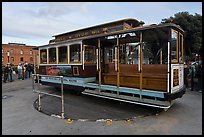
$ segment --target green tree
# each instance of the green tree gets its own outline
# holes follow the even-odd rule
[[[184,44],[185,48],[184,49],[185,55],[185,59],[186,61],[189,57],[190,58],[201,51],[202,43],[202,17],[201,15],[196,13],[195,15],[190,14],[187,12],[181,12],[174,14],[174,17],[173,17],[162,19],[162,22],[160,23],[174,23],[180,26],[184,31]]]

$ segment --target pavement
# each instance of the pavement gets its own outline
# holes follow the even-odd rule
[[[202,93],[194,91],[187,90],[185,95],[181,98],[177,99],[171,108],[166,111],[156,111],[153,109],[147,107],[143,107],[139,105],[131,105],[127,103],[121,103],[104,99],[81,95],[80,96],[69,93],[65,93],[65,113],[66,119],[61,119],[47,114],[60,113],[60,99],[55,98],[48,96],[42,96],[42,105],[47,105],[46,106],[42,106],[42,110],[46,108],[49,103],[49,111],[53,111],[46,114],[35,109],[38,96],[38,94],[32,92],[31,79],[20,80],[16,79],[12,82],[2,83],[2,134],[5,135],[118,135],[191,135],[202,135]],[[53,88],[45,87],[43,88],[49,92],[54,92]],[[58,108],[57,111],[53,108]]]

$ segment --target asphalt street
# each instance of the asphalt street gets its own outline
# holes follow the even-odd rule
[[[151,108],[138,105],[134,105],[130,104],[88,96],[82,95],[77,95],[69,93],[65,93],[65,113],[66,119],[61,119],[54,116],[50,116],[50,114],[59,114],[61,106],[60,99],[52,97],[46,95],[42,97],[42,112],[37,111],[35,108],[36,104],[35,103],[38,97],[38,94],[32,92],[31,79],[19,80],[16,79],[12,82],[2,83],[2,134],[5,135],[11,134],[12,135],[31,135],[35,134],[50,135],[57,135],[61,134],[66,135],[114,135],[118,134],[123,135],[186,135],[202,135],[202,93],[194,91],[187,90],[183,98],[179,98],[168,111],[157,111]],[[49,87],[42,87],[49,92],[56,92],[53,88]]]

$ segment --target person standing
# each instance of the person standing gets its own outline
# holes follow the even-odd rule
[[[194,85],[195,71],[195,65],[191,65],[190,67],[190,71],[191,83],[191,91],[195,90],[194,89]]]
[[[188,87],[188,79],[189,69],[188,65],[185,64],[184,67],[184,83],[186,86],[187,89]]]
[[[9,71],[8,69],[8,79],[11,83],[13,81],[12,77],[13,73],[13,70],[11,64],[9,64],[8,67]]]
[[[22,64],[22,80],[24,80],[25,76],[25,68],[23,62]]]
[[[196,74],[198,79],[197,88],[196,90],[200,92],[202,92],[202,64],[198,65],[198,66]]]
[[[9,68],[8,64],[7,64],[4,69],[4,81],[3,81],[5,84],[8,78]]]
[[[18,79],[22,79],[22,64],[20,62],[17,68],[18,70]]]
[[[28,75],[28,63],[25,63],[24,68],[25,66],[25,73],[24,78],[26,79]]]
[[[28,75],[29,79],[31,74],[32,69],[31,68],[31,64],[29,62],[27,67]]]
[[[33,75],[34,73],[34,68],[35,70],[34,66],[35,68],[34,64],[31,64],[31,71]]]

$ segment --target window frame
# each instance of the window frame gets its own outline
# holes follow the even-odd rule
[[[170,48],[171,53],[170,51],[171,55],[170,53],[171,59],[171,63],[179,63],[179,57],[178,52],[179,48],[178,50],[179,38],[179,34],[177,30],[173,29],[171,29],[171,50]],[[174,31],[177,35],[176,48],[176,60],[172,60],[172,35]]]
[[[15,62],[14,61],[14,57],[11,57],[10,60],[11,63]],[[12,59],[13,59],[13,60],[12,61]]]
[[[23,55],[24,53],[23,49],[20,50],[20,55]]]
[[[20,62],[23,62],[24,60],[24,58],[22,57],[20,57]],[[21,61],[21,59],[22,59],[22,60]]]
[[[68,45],[69,49],[69,55],[68,53],[69,59],[69,63],[70,65],[75,64],[81,64],[82,62],[82,43],[73,43]],[[71,61],[71,46],[74,45],[79,45],[80,47],[80,61],[75,62]]]
[[[84,63],[87,64],[95,64],[96,62],[96,47],[91,45],[84,45]],[[86,50],[89,46],[90,49],[90,46],[93,50],[93,54],[94,54],[92,58],[93,58],[92,61],[86,61],[85,57],[86,51]]]
[[[31,55],[30,60],[30,62],[34,62],[33,61],[33,57]],[[31,60],[32,57],[32,61]]]
[[[115,57],[114,59],[115,55],[114,50],[115,50],[115,46],[111,46],[113,47],[105,47],[105,57],[106,55],[105,60],[105,64],[114,63]],[[108,52],[108,57],[107,55]],[[110,55],[111,52],[111,57]],[[111,63],[110,61],[111,59]]]
[[[57,64],[57,47],[49,47],[47,50],[48,54],[47,58],[48,62],[48,64]],[[55,49],[55,58],[56,56],[55,62],[50,62],[50,49]]]
[[[14,54],[14,50],[12,49],[10,49],[9,53],[10,51],[10,55],[13,55]]]
[[[48,64],[48,49],[46,48],[41,48],[43,49],[39,49],[39,64]],[[44,50],[46,51],[46,63],[41,62],[41,51]]]
[[[57,61],[58,63],[56,64],[69,64],[69,56],[68,52],[69,54],[68,46],[66,45],[61,45],[57,47],[58,51],[57,52],[58,60]],[[66,47],[67,49],[67,53],[66,51],[67,57],[66,58],[66,62],[60,62],[59,59],[59,54],[60,56],[59,52],[59,48],[61,48],[62,47]]]

